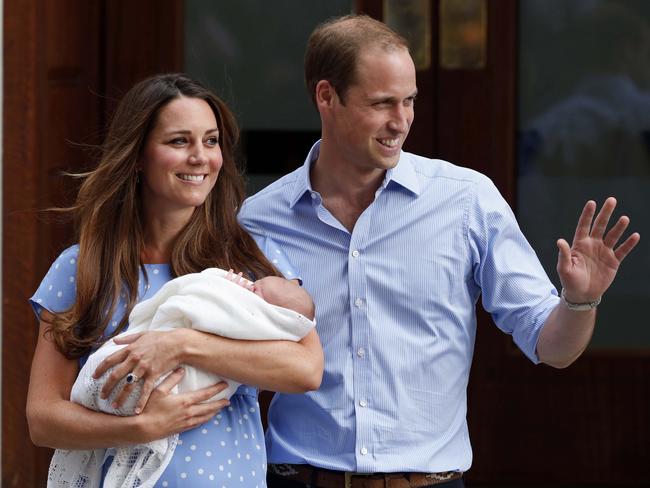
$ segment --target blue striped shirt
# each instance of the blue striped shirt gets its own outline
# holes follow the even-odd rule
[[[310,187],[309,168],[319,152],[319,142],[311,150],[304,165],[247,200],[240,214],[240,220],[253,235],[272,237],[302,275],[304,287],[314,296],[317,308],[317,327],[325,352],[325,371],[321,388],[313,393],[276,395],[270,409],[267,448],[270,463],[304,463],[336,470],[371,472],[468,470],[472,456],[466,420],[466,390],[474,346],[476,323],[475,306],[479,297],[499,328],[511,335],[517,346],[535,363],[537,337],[549,313],[558,303],[557,293],[516,223],[512,211],[487,176],[440,160],[433,160],[402,152],[397,166],[387,172],[372,204],[361,214],[351,233],[323,206],[321,196]]]

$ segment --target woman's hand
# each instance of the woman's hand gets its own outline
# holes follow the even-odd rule
[[[229,405],[227,400],[207,401],[226,387],[223,383],[192,392],[174,395],[170,393],[183,376],[183,371],[176,370],[163,380],[152,393],[145,409],[140,415],[124,416],[111,415],[90,410],[81,405],[70,401],[71,390],[78,372],[78,361],[64,356],[47,334],[49,323],[42,320],[32,366],[26,409],[31,438],[36,445],[59,449],[75,450],[105,448],[113,446],[139,444],[166,437],[173,433],[187,430],[207,421],[221,409]]]
[[[195,391],[178,394],[171,394],[172,389],[181,381],[184,374],[184,368],[177,368],[152,391],[148,402],[139,417],[139,424],[147,442],[192,429],[206,422],[222,409],[228,406],[230,402],[226,399],[207,401],[226,388],[227,384],[223,382]]]
[[[179,366],[179,355],[181,351],[179,343],[175,336],[174,331],[148,331],[129,335],[119,338],[115,338],[114,343],[126,346],[109,356],[98,366],[93,375],[95,379],[100,378],[107,370],[114,368],[108,375],[101,393],[101,398],[108,398],[120,380],[130,374],[135,376],[134,381],[125,384],[121,392],[116,395],[113,407],[118,408],[123,404],[138,381],[142,382],[141,395],[136,406],[135,414],[142,412],[159,378]]]

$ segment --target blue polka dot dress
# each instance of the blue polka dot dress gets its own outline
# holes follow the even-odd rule
[[[171,462],[158,481],[155,487],[218,487],[262,488],[266,486],[266,453],[256,388],[242,384],[230,400],[230,406],[224,409],[203,425],[180,434],[179,441]],[[43,308],[55,313],[69,309],[75,300],[76,263],[78,254],[78,246],[72,246],[64,251],[54,262],[30,301],[38,317]],[[149,298],[173,277],[168,264],[146,264],[148,282],[141,273],[139,285],[139,296],[141,300]],[[294,278],[295,274],[281,251],[268,238],[266,242],[258,243],[263,250],[289,278]],[[125,304],[121,302],[109,325],[107,334],[112,333],[125,311]],[[86,358],[81,358],[82,365]]]

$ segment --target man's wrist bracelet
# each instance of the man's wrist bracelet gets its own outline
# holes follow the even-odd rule
[[[570,310],[577,311],[587,311],[595,309],[601,302],[602,296],[593,301],[589,302],[581,303],[577,303],[569,302],[566,298],[564,288],[561,291],[561,298],[564,303]]]

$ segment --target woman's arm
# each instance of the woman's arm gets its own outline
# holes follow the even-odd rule
[[[215,395],[224,385],[214,386],[189,394],[173,395],[169,392],[182,378],[182,370],[176,371],[152,392],[150,402],[140,416],[120,417],[91,411],[69,400],[71,389],[78,371],[77,361],[65,358],[45,333],[48,324],[41,320],[38,340],[32,364],[26,411],[32,441],[37,445],[65,449],[87,449],[143,443],[192,428],[206,421],[227,404],[224,400],[199,404]]]
[[[290,393],[299,393],[319,388],[322,379],[324,360],[321,344],[314,328],[300,342],[284,341],[245,341],[228,339],[210,334],[206,334],[188,329],[179,329],[178,333],[185,336],[181,342],[184,346],[181,355],[182,363],[188,363],[242,383],[256,385],[262,389]]]
[[[98,377],[114,366],[102,391],[102,396],[107,396],[122,378],[131,372],[144,380],[141,397],[136,409],[145,405],[155,382],[161,375],[180,364],[186,364],[203,369],[222,377],[230,378],[238,382],[257,386],[262,389],[294,393],[317,389],[320,385],[323,371],[324,359],[320,341],[315,330],[310,331],[300,342],[286,341],[257,341],[235,340],[186,328],[181,328],[172,331],[162,332],[151,331],[130,335],[119,340],[119,344],[129,344],[124,348],[108,357],[97,369],[94,376]],[[132,385],[127,385],[115,399],[120,405],[128,395]]]

